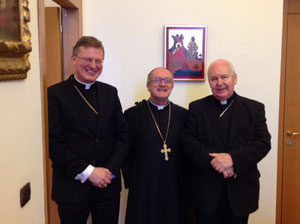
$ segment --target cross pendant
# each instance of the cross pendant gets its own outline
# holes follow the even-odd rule
[[[171,150],[169,147],[168,149],[166,143],[164,143],[163,148],[162,150],[161,148],[161,153],[163,154],[164,152],[165,156],[165,160],[168,161],[169,160],[168,156],[168,152],[171,152]]]

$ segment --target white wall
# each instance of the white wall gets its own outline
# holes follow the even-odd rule
[[[277,156],[277,130],[278,123],[281,47],[283,0],[255,0],[251,1],[229,0],[188,0],[184,1],[174,0],[124,0],[104,1],[90,0],[83,2],[83,27],[85,35],[94,35],[103,41],[106,52],[103,75],[99,79],[114,85],[118,88],[123,108],[126,109],[134,104],[134,102],[149,97],[145,86],[146,76],[151,69],[158,66],[163,66],[163,28],[165,24],[204,24],[208,26],[207,54],[207,62],[209,63],[218,58],[230,59],[235,66],[238,74],[238,83],[236,90],[238,94],[261,101],[265,104],[267,120],[272,137],[272,150],[259,165],[262,174],[261,183],[261,190],[260,209],[250,216],[250,224],[275,224],[275,218]],[[176,82],[170,99],[181,106],[188,107],[189,102],[210,94],[210,90],[207,82]],[[123,223],[126,195],[123,190],[123,195],[121,223]]]
[[[29,25],[31,33],[32,51],[29,58],[32,67],[28,73],[28,78],[24,80],[0,82],[0,106],[1,110],[0,123],[0,186],[1,197],[0,208],[0,224],[38,224],[45,223],[44,212],[44,192],[42,134],[41,111],[40,75],[39,66],[38,43],[37,6],[37,1],[29,1],[29,5],[31,21]],[[20,206],[19,189],[28,182],[31,184],[31,199],[22,209]]]

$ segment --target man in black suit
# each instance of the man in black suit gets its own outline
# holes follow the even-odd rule
[[[257,163],[267,154],[271,147],[270,140],[271,137],[268,131],[266,122],[264,105],[256,101],[242,97],[234,92],[234,87],[237,82],[237,76],[231,63],[226,60],[219,59],[212,63],[208,69],[208,78],[210,87],[212,91],[212,95],[190,103],[183,136],[184,144],[184,152],[187,157],[192,163],[192,188],[197,214],[197,223],[206,224],[247,224],[249,214],[257,210],[259,197],[259,180],[260,174],[257,168]]]
[[[104,55],[104,50],[102,42],[93,37],[83,36],[77,42],[73,49],[72,60],[75,72],[69,79],[48,88],[49,132],[49,148],[53,169],[52,199],[57,202],[60,219],[62,224],[86,224],[90,212],[92,216],[93,224],[118,224],[121,183],[120,168],[127,153],[127,124],[123,114],[116,88],[104,83],[95,80],[102,74]]]

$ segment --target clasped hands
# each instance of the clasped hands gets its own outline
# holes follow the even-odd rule
[[[93,171],[89,177],[89,181],[93,184],[93,186],[100,188],[104,188],[108,186],[108,184],[110,184],[113,178],[112,174],[109,169],[101,167],[95,167]]]
[[[209,153],[209,157],[210,155],[213,159],[211,160],[211,164],[214,169],[218,172],[223,174],[224,179],[232,177],[237,178],[237,175],[234,170],[232,158],[231,158],[230,154],[226,153]]]

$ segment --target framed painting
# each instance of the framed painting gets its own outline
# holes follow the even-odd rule
[[[164,32],[164,64],[165,68],[169,69],[174,75],[174,80],[195,81],[205,81],[206,50],[206,46],[207,26],[203,25],[165,25]]]
[[[31,36],[28,25],[28,23],[30,20],[30,14],[28,6],[28,0],[0,0],[0,80],[25,79],[27,76],[27,72],[30,68],[30,64],[28,59],[29,53],[31,50],[31,41],[30,43]]]

